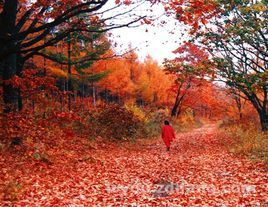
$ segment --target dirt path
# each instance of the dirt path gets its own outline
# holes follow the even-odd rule
[[[106,143],[99,144],[94,151],[90,150],[87,155],[72,163],[56,164],[36,170],[30,169],[31,173],[24,180],[24,186],[28,186],[19,202],[12,202],[17,206],[123,206],[165,206],[169,207],[186,206],[231,206],[268,206],[268,174],[264,169],[262,163],[254,163],[246,158],[236,157],[228,153],[220,143],[215,126],[207,125],[192,132],[178,135],[176,140],[173,144],[170,152],[166,152],[161,140],[152,145],[111,146]],[[9,205],[9,201],[2,204]]]

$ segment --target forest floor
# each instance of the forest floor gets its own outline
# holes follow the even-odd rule
[[[101,140],[90,143],[78,143],[74,141],[72,147],[59,149],[47,153],[53,153],[54,158],[37,162],[22,160],[13,157],[9,159],[4,156],[0,158],[1,171],[0,180],[4,181],[0,190],[0,206],[104,206],[137,206],[141,207],[158,206],[176,207],[181,206],[255,206],[268,206],[268,173],[261,161],[254,161],[242,156],[238,157],[229,153],[219,139],[219,133],[214,125],[207,125],[191,132],[177,134],[176,140],[172,144],[171,151],[167,152],[161,140],[141,141],[134,143],[113,143]]]

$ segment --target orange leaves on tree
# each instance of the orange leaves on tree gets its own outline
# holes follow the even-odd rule
[[[203,1],[203,0],[192,1],[186,0],[181,0],[179,1],[171,1],[166,7],[167,12],[171,10],[175,11],[177,16],[177,19],[192,27],[192,32],[196,31],[201,23],[206,24],[208,19],[212,18],[214,16],[219,12],[218,5],[214,0]]]
[[[157,62],[156,62],[149,56],[148,56],[140,67],[138,71],[136,71],[140,74],[137,76],[137,81],[136,90],[141,97],[143,99],[148,102],[152,102],[152,103],[161,105],[162,104],[169,102],[169,96],[168,89],[171,85],[173,80],[170,76],[166,75],[162,69],[160,67]]]
[[[139,62],[135,53],[131,52],[123,58],[115,58],[117,59],[99,61],[94,64],[91,69],[101,72],[106,70],[110,72],[108,76],[99,81],[97,84],[102,90],[108,90],[112,95],[119,96],[121,100],[129,102],[134,101],[137,99],[142,99],[147,102],[159,105],[168,102],[168,98],[169,94],[167,91],[170,86],[172,82],[172,78],[164,73],[162,69],[151,57],[147,57],[144,63]],[[160,81],[163,84],[159,84]]]
[[[196,92],[196,89],[200,88],[200,87],[204,81],[204,77],[211,73],[210,63],[208,60],[208,54],[201,48],[191,42],[187,42],[181,46],[173,52],[179,56],[174,59],[165,62],[166,70],[168,74],[173,74],[175,78],[174,86],[170,90],[174,92],[175,102],[173,106],[172,112],[172,116],[178,116],[182,109],[186,106],[191,108],[192,97],[197,97],[193,96],[193,92]],[[198,95],[198,91],[196,94]]]
[[[99,22],[99,17],[97,16],[92,16],[91,18],[90,16],[90,21],[92,25],[97,25]]]
[[[56,81],[53,77],[40,75],[41,71],[34,70],[32,69],[27,69],[29,70],[24,70],[21,77],[20,77],[16,75],[5,83],[13,85],[13,87],[20,89],[20,90],[22,97],[28,98],[34,100],[39,100],[43,99],[41,95],[42,94],[51,94],[52,90],[54,94],[59,92],[59,91],[57,87],[55,85],[55,81]]]
[[[133,2],[130,0],[125,0],[122,2],[126,5],[129,5]]]
[[[115,0],[115,4],[119,4],[122,3],[128,6],[128,5],[132,4],[132,0]]]
[[[209,60],[209,56],[207,52],[203,48],[196,45],[190,42],[186,42],[175,50],[172,52],[178,55],[173,61],[177,62],[178,63],[182,63],[191,67],[195,67],[196,68],[196,72],[198,72],[198,76],[202,76],[207,75],[213,73],[213,68]]]

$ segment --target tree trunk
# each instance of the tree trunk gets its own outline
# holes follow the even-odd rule
[[[268,115],[265,110],[262,110],[259,114],[260,121],[262,129],[262,131],[267,132],[268,130]]]
[[[16,70],[16,74],[21,77],[22,73],[23,70],[24,62],[19,54],[18,56],[17,54],[17,63]],[[18,109],[20,112],[23,108],[23,101],[21,93],[21,90],[20,89],[16,89],[19,91],[17,91],[18,95],[17,93],[18,97]]]
[[[175,103],[172,109],[171,113],[171,117],[174,117],[179,115],[181,111],[181,104],[183,99],[185,95],[184,93],[180,98],[178,93],[178,96],[176,98]],[[179,107],[179,111],[178,109]]]
[[[13,87],[12,84],[8,83],[6,83],[4,82],[9,80],[16,75],[16,68],[17,64],[16,63],[17,55],[15,54],[11,54],[1,63],[2,67],[3,75],[3,82],[4,80],[3,89],[3,94],[4,108],[4,112],[7,113],[14,111],[18,109],[18,90]]]
[[[179,94],[180,96],[180,91],[181,85],[177,93],[176,97],[175,102],[171,111],[171,117],[175,117],[177,114],[177,110],[180,103],[180,99]]]
[[[92,95],[93,103],[93,107],[97,106],[96,105],[96,90],[93,80],[92,82]]]
[[[183,81],[180,85],[178,90],[177,93],[174,105],[171,112],[171,117],[173,117],[177,116],[177,112],[178,108],[182,102],[185,96],[187,91],[190,87],[191,86],[190,82],[186,83],[186,85],[184,93],[181,92],[181,90],[185,82]]]
[[[15,29],[17,11],[17,7],[18,1],[16,0],[8,0],[10,1],[5,1],[4,5],[3,10],[0,17],[0,52],[5,56],[0,59],[0,70],[2,71],[4,84],[3,85],[3,94],[4,108],[4,112],[7,113],[17,109],[18,107],[18,91],[10,84],[5,82],[9,80],[16,75],[17,69],[17,53],[5,54],[5,52],[11,48],[15,48],[16,46],[15,42],[10,37],[16,32]]]
[[[171,112],[171,117],[175,117],[177,115],[177,111],[179,104],[174,104],[174,105]]]
[[[68,87],[67,91],[69,92],[68,95],[68,110],[71,111],[71,103],[72,93],[71,95],[72,89],[72,84],[71,77],[72,79],[71,75],[72,77],[71,68],[71,37],[69,33],[68,37],[68,41],[67,39],[68,45],[68,78],[67,87]]]

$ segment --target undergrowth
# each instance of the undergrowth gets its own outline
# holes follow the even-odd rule
[[[238,155],[244,155],[248,156],[253,159],[260,159],[264,161],[267,165],[267,170],[268,168],[268,134],[258,129],[254,123],[238,123],[232,122],[232,124],[220,123],[219,126],[223,133],[222,132],[223,140],[222,138],[223,143],[231,153]]]

